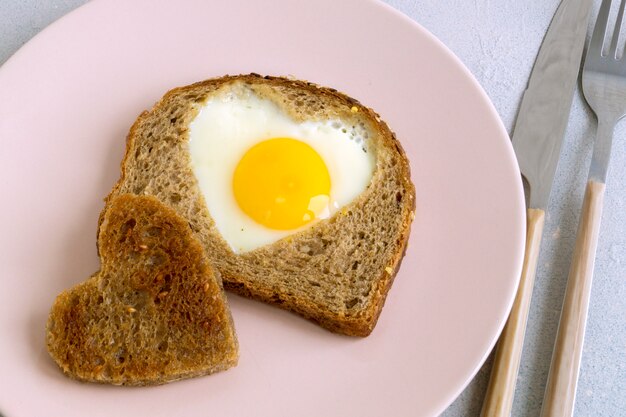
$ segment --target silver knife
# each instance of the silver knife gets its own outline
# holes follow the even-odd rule
[[[481,417],[510,416],[535,276],[546,211],[577,81],[591,7],[593,0],[563,0],[556,11],[537,57],[527,88],[524,94],[513,135],[512,142],[522,173],[529,185],[529,206],[527,212],[527,226],[526,249],[518,291],[508,320],[499,339],[488,388],[481,413]]]

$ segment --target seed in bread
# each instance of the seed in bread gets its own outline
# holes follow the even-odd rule
[[[106,201],[119,194],[128,193],[153,195],[172,206],[188,222],[222,276],[225,289],[291,310],[318,323],[329,330],[350,335],[367,336],[374,328],[404,253],[415,204],[415,191],[410,179],[409,163],[399,142],[378,115],[355,100],[334,90],[306,82],[277,77],[263,77],[252,74],[212,79],[168,92],[153,108],[139,117],[129,132],[126,152],[121,169],[123,174]],[[190,134],[204,107],[215,97],[246,97],[269,102],[285,117],[298,124],[310,122],[324,124],[340,121],[342,126],[357,130],[369,157],[373,159],[373,169],[365,187],[326,219],[319,219],[281,239],[247,251],[235,251],[222,234],[196,176],[190,150]]]
[[[100,226],[99,239],[101,270],[86,281],[60,294],[51,309],[47,326],[47,347],[52,357],[67,375],[80,380],[121,385],[152,385],[221,371],[237,365],[238,345],[227,303],[216,272],[212,268],[203,248],[193,235],[187,222],[153,196],[121,195],[110,200]]]

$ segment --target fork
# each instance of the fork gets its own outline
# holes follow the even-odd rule
[[[589,173],[578,229],[572,263],[569,273],[567,286],[541,414],[542,417],[572,416],[573,412],[585,330],[601,216],[614,128],[618,121],[626,115],[626,59],[618,54],[619,35],[624,15],[626,0],[621,1],[612,37],[607,54],[603,55],[604,46],[612,0],[603,0],[588,49],[582,73],[582,85],[585,99],[597,117],[598,124]]]

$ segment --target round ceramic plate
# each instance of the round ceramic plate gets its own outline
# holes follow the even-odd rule
[[[522,186],[510,141],[492,105],[471,75],[445,47],[416,23],[385,5],[372,0],[266,1],[213,1],[95,0],[65,17],[34,38],[0,69],[0,222],[0,386],[0,412],[7,417],[46,415],[81,416],[199,415],[238,416],[434,416],[443,410],[465,387],[493,347],[511,305],[521,267],[525,223]],[[94,231],[104,198],[117,179],[127,131],[140,111],[149,108],[167,89],[215,76],[248,72],[292,76],[339,89],[378,111],[395,131],[410,159],[417,196],[417,210],[407,253],[374,333],[365,339],[334,335],[291,313],[229,295],[240,344],[240,365],[223,373],[150,388],[128,388],[79,383],[65,377],[45,351],[45,319],[56,295],[98,270]]]

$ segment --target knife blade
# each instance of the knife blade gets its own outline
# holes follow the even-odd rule
[[[563,141],[578,76],[591,8],[593,0],[562,0],[546,33],[537,57],[523,98],[514,129],[512,143],[521,171],[529,186],[529,206],[527,212],[527,226],[526,249],[519,286],[509,317],[498,342],[491,375],[481,414],[482,417],[510,416],[534,282],[546,211]]]
[[[529,82],[527,90],[524,94],[514,131],[512,142],[522,173],[528,182],[530,190],[530,208],[546,209],[558,161],[578,75],[592,2],[591,0],[563,0],[560,5],[549,28],[537,57]]]

